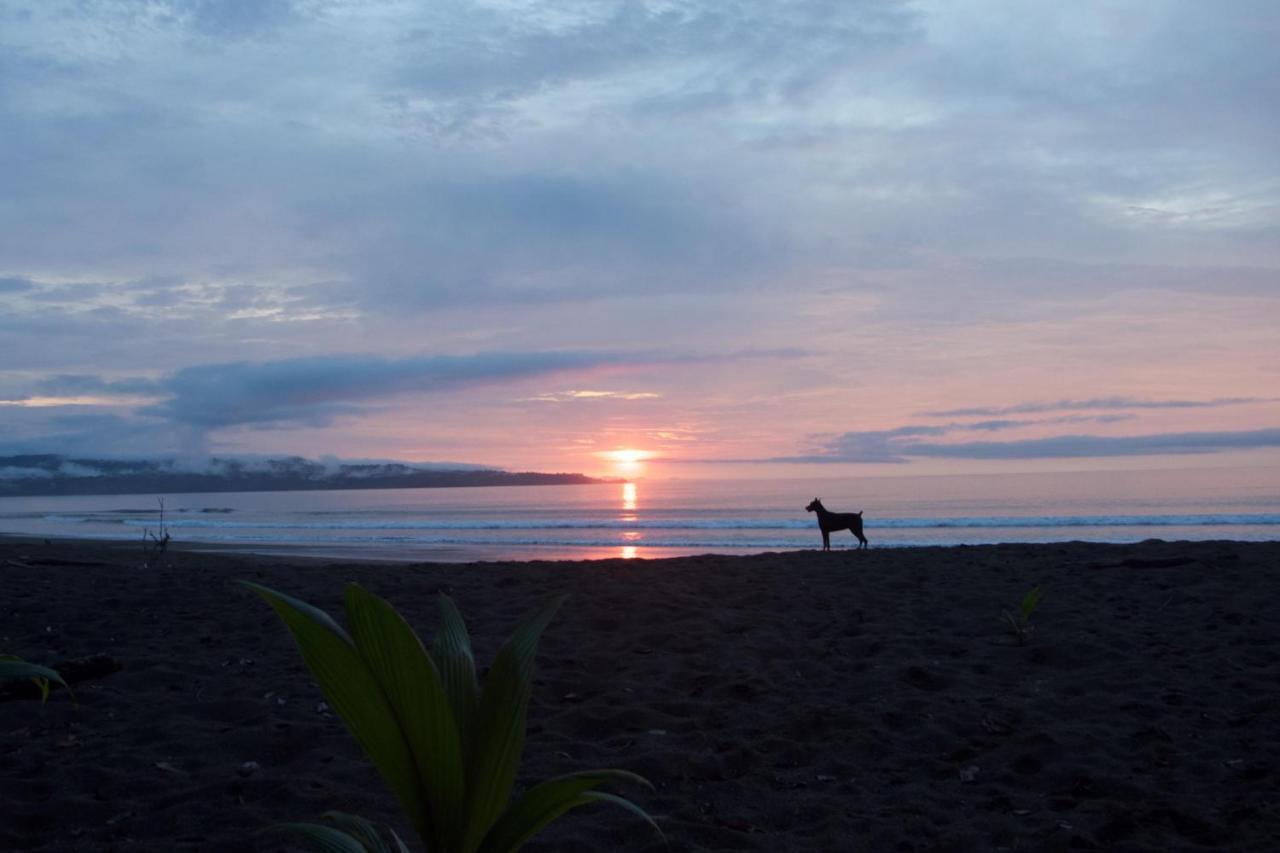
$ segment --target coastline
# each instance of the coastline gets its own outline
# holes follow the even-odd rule
[[[36,851],[286,850],[281,838],[256,832],[272,822],[315,819],[335,807],[399,825],[394,802],[322,701],[279,619],[233,581],[254,579],[339,614],[342,585],[352,579],[390,600],[429,643],[436,624],[436,592],[453,595],[473,632],[478,660],[485,663],[524,613],[553,594],[571,594],[541,645],[521,783],[576,769],[609,765],[641,773],[658,788],[631,794],[661,821],[674,850],[1271,849],[1280,832],[1280,696],[1280,543],[1227,541],[922,547],[581,562],[396,563],[206,552],[179,545],[144,569],[137,543],[0,538],[8,650],[38,663],[107,653],[124,670],[75,687],[76,704],[60,690],[48,702],[0,701],[0,785],[9,809],[0,819],[0,847]],[[625,813],[583,808],[535,838],[529,851],[665,850]],[[1029,643],[1018,646],[999,616],[1037,584],[1046,590]]]

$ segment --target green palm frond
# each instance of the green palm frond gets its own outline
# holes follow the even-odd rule
[[[0,679],[29,679],[35,683],[41,694],[41,702],[47,701],[50,691],[50,683],[56,683],[69,690],[71,690],[58,672],[51,668],[29,663],[14,655],[0,655]]]
[[[351,731],[398,800],[426,849],[434,853],[512,853],[557,817],[583,804],[606,803],[631,811],[662,833],[648,813],[627,799],[595,789],[608,782],[648,783],[639,776],[620,770],[596,770],[570,774],[535,785],[513,804],[510,799],[523,751],[537,644],[565,598],[557,598],[525,619],[498,652],[481,690],[466,624],[448,596],[440,597],[440,628],[429,653],[408,624],[390,604],[353,583],[346,588],[345,605],[349,631],[316,607],[260,585],[244,582],[276,610],[296,640],[307,665],[332,708]],[[293,823],[281,826],[325,853],[408,853],[396,835],[356,816],[330,811],[329,824]]]

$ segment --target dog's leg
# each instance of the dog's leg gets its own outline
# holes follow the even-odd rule
[[[828,530],[822,530],[823,546],[823,551],[830,551],[830,535]]]

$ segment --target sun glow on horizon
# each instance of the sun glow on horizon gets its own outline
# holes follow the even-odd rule
[[[655,456],[654,452],[630,448],[620,448],[618,449],[598,452],[597,455],[616,463],[625,464],[636,464],[652,458]]]
[[[643,462],[655,456],[654,452],[632,448],[619,448],[614,450],[598,451],[595,455],[613,463],[615,473],[627,477],[633,477],[639,475],[643,470]]]

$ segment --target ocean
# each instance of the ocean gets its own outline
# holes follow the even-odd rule
[[[1154,538],[1170,540],[1273,540],[1280,537],[1280,470],[1272,468],[1222,469],[781,480],[640,480],[636,482],[563,486],[189,494],[163,495],[166,525],[175,543],[212,549],[399,560],[595,559],[674,556],[701,553],[745,554],[819,547],[815,517],[803,508],[816,495],[831,511],[863,511],[870,547],[1067,541],[1130,542]],[[69,537],[139,541],[159,526],[158,496],[120,496],[0,498],[0,533],[56,538]],[[857,541],[846,531],[832,534],[833,548],[852,548]]]

